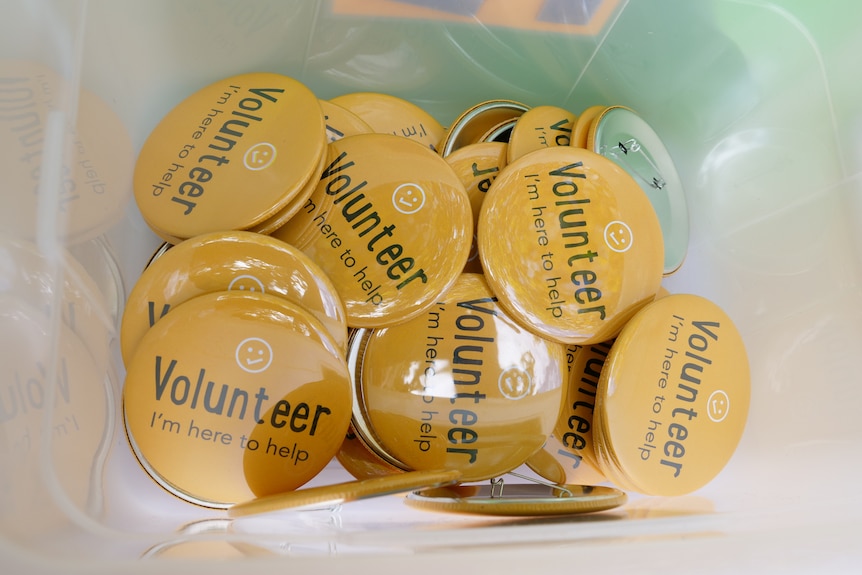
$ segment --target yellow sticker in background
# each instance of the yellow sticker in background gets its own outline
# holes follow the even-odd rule
[[[404,18],[468,23],[517,29],[594,36],[602,31],[617,11],[619,0],[589,0],[574,2],[567,0],[465,0],[432,1],[428,0],[332,0],[332,13],[339,15]]]

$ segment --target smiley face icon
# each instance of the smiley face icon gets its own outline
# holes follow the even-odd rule
[[[616,252],[621,253],[628,251],[631,247],[633,242],[633,236],[631,228],[624,222],[616,220],[608,223],[604,230],[604,238],[606,243],[610,249]]]
[[[715,390],[709,397],[707,401],[707,414],[710,420],[714,422],[721,422],[726,418],[729,412],[730,402],[729,396],[722,390]]]
[[[265,293],[265,288],[263,282],[252,275],[244,274],[236,277],[232,280],[228,286],[228,291],[235,291],[233,290],[256,293]]]
[[[425,192],[418,184],[412,183],[405,183],[398,186],[394,191],[392,195],[392,203],[396,210],[404,214],[412,214],[417,212],[422,209],[426,200]]]
[[[252,171],[260,171],[270,166],[275,160],[277,153],[276,147],[267,142],[261,142],[250,147],[243,156],[243,163],[246,168]]]
[[[273,352],[269,343],[261,338],[253,337],[249,337],[240,342],[235,351],[235,358],[237,363],[240,368],[249,373],[259,373],[265,371],[271,364],[273,360]]]
[[[531,387],[531,379],[530,374],[521,369],[512,367],[505,370],[500,374],[498,381],[498,387],[502,395],[507,398],[513,400],[518,400],[527,396]]]

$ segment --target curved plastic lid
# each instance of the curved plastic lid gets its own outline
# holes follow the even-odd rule
[[[481,274],[462,274],[454,286],[425,314],[402,324],[368,332],[352,342],[349,359],[355,388],[353,424],[360,438],[376,453],[395,466],[407,470],[456,469],[462,472],[464,482],[496,477],[515,468],[540,449],[557,420],[562,395],[565,364],[565,347],[532,334],[511,320],[499,306]]]
[[[437,120],[423,109],[409,101],[392,95],[372,92],[354,92],[331,98],[330,102],[351,112],[357,116],[379,134],[391,134],[413,140],[436,152],[446,131]]]
[[[373,133],[374,131],[368,124],[352,112],[341,106],[327,100],[320,100],[321,109],[324,115],[325,125],[327,140],[330,143],[348,136],[366,133]]]
[[[3,208],[0,212],[0,230],[18,237],[35,240],[36,232],[50,222],[52,232],[69,244],[82,242],[97,237],[122,219],[131,196],[129,187],[134,163],[134,152],[127,129],[110,106],[90,91],[71,84],[49,67],[37,62],[0,59],[0,76],[3,80],[2,108],[0,170],[3,180]],[[68,106],[73,102],[78,105],[74,110]]]
[[[612,342],[584,346],[567,346],[568,375],[567,386],[558,420],[552,433],[542,450],[527,461],[527,465],[541,476],[556,483],[583,484],[595,484],[605,480],[598,468],[593,435],[593,415],[597,390],[601,372]]]
[[[578,115],[559,107],[546,105],[532,108],[522,115],[512,129],[508,142],[507,159],[510,163],[528,153],[534,151],[549,147],[570,145],[573,126]]]
[[[308,488],[286,493],[274,495],[237,504],[228,509],[229,517],[239,517],[288,509],[303,509],[334,506],[348,502],[401,493],[423,488],[432,488],[454,483],[460,478],[460,472],[453,470],[436,470],[407,472],[389,476]]]
[[[506,164],[506,144],[498,142],[486,142],[488,143],[469,144],[457,149],[444,158],[464,185],[469,198],[473,217],[474,230],[473,241],[464,272],[482,273],[481,263],[479,259],[476,233],[481,206],[484,200],[486,193],[499,172]]]
[[[227,78],[209,85],[181,102],[164,117],[148,137],[139,155],[134,174],[134,192],[141,214],[154,231],[168,240],[186,238],[213,231],[251,228],[279,212],[305,187],[318,165],[326,143],[324,120],[317,98],[307,87],[292,78],[272,73],[252,73]]]
[[[129,294],[121,325],[121,350],[124,361],[127,365],[145,333],[173,308],[194,297],[207,293],[236,290],[276,295],[298,304],[321,321],[339,348],[347,351],[347,332],[345,311],[333,285],[318,266],[299,250],[274,238],[244,231],[228,231],[200,235],[176,245],[156,259],[145,269]]]
[[[499,516],[540,516],[569,515],[604,511],[624,505],[628,498],[625,493],[615,488],[606,486],[562,485],[550,486],[538,484],[506,484],[501,495],[494,492],[499,488],[495,485],[459,485],[429,489],[409,494],[405,501],[409,506],[424,510]]]
[[[686,256],[689,240],[689,218],[684,190],[672,157],[655,131],[645,120],[628,108],[616,106],[605,109],[593,123],[589,131],[587,147],[617,163],[636,180],[648,197],[658,217],[663,232],[665,256],[664,274],[668,276],[680,268]]]
[[[462,183],[441,157],[409,139],[385,134],[361,134],[333,142],[328,146],[327,163],[316,191],[300,212],[271,235],[299,248],[321,267],[334,284],[346,309],[349,325],[353,327],[376,327],[404,321],[423,312],[455,281],[468,258],[473,228],[469,202]]]
[[[3,383],[3,394],[0,403],[0,467],[3,479],[3,512],[0,521],[4,528],[13,526],[17,533],[34,536],[66,524],[69,518],[55,503],[51,495],[61,490],[67,503],[78,508],[100,503],[101,494],[93,492],[93,485],[99,485],[104,463],[113,441],[117,409],[115,403],[114,389],[104,366],[96,363],[81,337],[63,322],[58,322],[43,308],[10,292],[0,293],[0,333],[4,334],[0,355],[0,379]],[[43,465],[48,465],[55,474],[50,489],[42,482],[34,480],[41,472]]]
[[[502,123],[507,123],[518,118],[529,109],[528,105],[509,100],[489,100],[478,104],[466,110],[450,125],[440,145],[440,154],[444,157],[465,146],[482,142],[485,135],[492,129]]]
[[[570,147],[554,147],[533,152],[506,166],[497,177],[487,194],[480,213],[478,232],[479,254],[489,283],[505,309],[524,326],[545,337],[568,344],[584,344],[611,340],[636,311],[654,298],[662,279],[663,249],[659,223],[644,193],[633,179],[613,162],[591,151]]]
[[[646,494],[672,496],[691,492],[705,485],[725,466],[739,442],[747,419],[750,397],[750,377],[747,356],[741,336],[729,317],[715,304],[699,295],[675,294],[661,298],[641,310],[624,328],[612,348],[601,375],[594,419],[594,429],[601,437],[596,446],[601,469],[618,484]]]
[[[234,291],[201,295],[178,306],[151,328],[141,341],[129,365],[122,399],[128,441],[142,466],[160,486],[184,500],[204,506],[224,508],[238,502],[296,489],[315,476],[334,456],[350,422],[351,391],[345,358],[319,321],[297,305],[272,295]]]

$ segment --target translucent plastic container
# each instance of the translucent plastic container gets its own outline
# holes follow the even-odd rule
[[[862,559],[856,537],[862,527],[862,496],[855,480],[862,469],[862,379],[854,362],[862,341],[862,92],[856,64],[862,48],[862,4],[853,0],[758,0],[420,1],[3,0],[0,4],[0,212],[4,235],[31,243],[32,251],[3,249],[0,264],[3,365],[0,399],[0,564],[4,573],[259,572],[443,572],[447,571],[590,572],[858,572]],[[594,104],[621,104],[638,111],[660,134],[678,166],[690,210],[691,240],[683,268],[663,282],[670,291],[696,293],[715,301],[733,318],[745,338],[751,364],[752,398],[748,426],[734,458],[716,479],[692,495],[674,498],[632,496],[620,510],[577,518],[515,520],[431,513],[408,508],[397,495],[347,504],[338,509],[276,514],[229,522],[222,512],[187,505],[148,479],[126,445],[118,403],[124,376],[116,332],[124,297],[160,241],[145,225],[131,197],[133,159],[158,120],[186,95],[222,77],[249,71],[269,71],[294,76],[323,99],[354,91],[382,91],[412,100],[445,125],[474,103],[494,98],[560,106],[577,113]],[[332,463],[311,485],[350,479],[344,470]],[[93,197],[76,216],[69,207],[78,194]],[[28,117],[28,110],[47,104],[51,112]],[[92,154],[113,159],[94,168]]]

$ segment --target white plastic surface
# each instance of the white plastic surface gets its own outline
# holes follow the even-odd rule
[[[32,238],[46,257],[46,290],[33,295],[12,284],[21,262],[0,260],[0,312],[26,300],[46,312],[43,329],[17,334],[7,321],[0,332],[5,350],[22,342],[49,382],[63,375],[52,367],[64,344],[56,285],[79,282],[61,254],[68,247],[100,288],[88,291],[96,323],[109,330],[113,343],[84,342],[109,383],[88,388],[112,413],[78,412],[102,422],[102,437],[82,443],[60,441],[58,387],[49,385],[44,412],[26,428],[0,421],[0,568],[4,573],[271,572],[575,572],[858,572],[862,567],[862,499],[857,479],[862,470],[862,377],[856,363],[862,343],[862,90],[857,64],[862,48],[862,4],[854,0],[709,1],[671,0],[587,1],[409,1],[1,0],[0,60],[42,63],[64,77],[70,86],[43,126],[43,171],[35,176],[38,193]],[[750,422],[735,457],[715,481],[691,496],[674,499],[635,497],[621,510],[575,519],[502,520],[437,514],[408,509],[396,496],[346,505],[337,511],[287,513],[227,522],[222,513],[189,506],[163,491],[138,467],[125,442],[116,407],[123,378],[114,329],[123,297],[160,241],[145,226],[126,188],[128,207],[96,238],[79,241],[56,236],[65,214],[51,198],[75,149],[49,145],[76,116],[79,88],[94,93],[116,113],[135,154],[159,119],[183,97],[218,78],[257,69],[288,74],[305,83],[322,98],[359,90],[385,91],[417,102],[445,124],[475,103],[496,97],[565,107],[577,113],[593,104],[623,104],[637,111],[660,133],[677,164],[690,208],[691,242],[683,268],[664,282],[670,291],[698,293],[718,303],[736,321],[749,349],[753,381]],[[19,151],[14,121],[0,76],[0,154]],[[0,211],[9,214],[22,192],[7,174],[0,174]],[[6,369],[0,397],[8,402],[20,382]],[[333,464],[314,483],[349,479]],[[44,437],[23,450],[23,437]],[[67,463],[79,451],[80,466]]]

